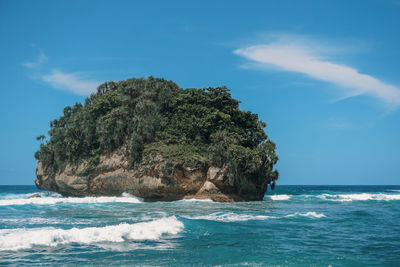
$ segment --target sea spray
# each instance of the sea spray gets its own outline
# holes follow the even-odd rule
[[[0,230],[0,250],[14,250],[27,249],[36,246],[56,246],[62,244],[74,243],[85,244],[94,244],[100,242],[123,242],[127,240],[132,240],[136,241],[145,240],[159,240],[162,236],[167,234],[174,235],[178,234],[184,227],[183,223],[178,220],[175,216],[158,219],[151,221],[132,224],[122,223],[118,225],[114,225],[102,227],[94,227],[65,229],[53,228],[49,227],[28,229],[10,229]]]
[[[313,211],[307,212],[297,212],[281,216],[262,215],[244,214],[239,214],[231,212],[226,213],[220,212],[213,213],[208,215],[196,216],[187,216],[184,218],[195,220],[205,220],[223,222],[241,222],[255,220],[262,220],[275,219],[295,217],[299,216],[303,217],[314,218],[320,218],[327,217],[322,213],[317,213]]]
[[[400,194],[390,193],[391,194],[377,193],[364,193],[342,194],[329,194],[325,193],[323,194],[314,195],[308,194],[289,195],[285,194],[267,195],[264,197],[264,201],[268,201],[270,200],[275,201],[298,200],[317,199],[321,200],[341,202],[358,201],[385,201],[400,200]],[[392,192],[396,192],[396,190],[391,190]]]
[[[288,200],[292,197],[291,196],[284,194],[280,194],[282,195],[269,195],[265,196],[264,200],[265,199],[278,200]]]
[[[265,215],[259,215],[239,214],[238,214],[230,212],[228,213],[215,213],[207,215],[199,216],[188,216],[184,218],[186,218],[194,220],[206,220],[224,222],[237,222],[253,220],[263,220],[271,218],[275,218],[274,217]]]
[[[366,193],[361,193],[357,194],[323,194],[316,197],[318,197],[325,200],[332,201],[346,202],[353,201],[367,201],[372,200],[379,201],[383,201],[400,200],[400,194],[386,194],[380,193],[376,194]]]
[[[320,218],[327,217],[322,213],[318,213],[311,211],[310,212],[302,213],[298,212],[291,214],[283,216],[286,217],[293,217],[298,216],[312,218]]]
[[[51,205],[63,203],[81,204],[90,203],[98,204],[107,203],[142,203],[141,199],[126,193],[122,193],[124,194],[120,197],[108,197],[104,196],[100,197],[64,197],[54,196],[34,198],[23,198],[1,199],[0,202],[0,206],[17,205],[26,205],[30,204],[39,205]]]

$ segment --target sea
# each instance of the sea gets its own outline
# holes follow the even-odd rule
[[[170,202],[158,202],[148,203],[134,196],[125,193],[117,197],[64,197],[55,193],[40,191],[33,186],[0,186],[0,266],[12,265],[25,266],[39,265],[88,266],[120,265],[161,266],[400,266],[400,186],[278,186],[274,190],[267,192],[263,201],[228,203],[219,203],[208,200],[197,200],[193,199]],[[40,198],[28,198],[34,194],[40,194]]]

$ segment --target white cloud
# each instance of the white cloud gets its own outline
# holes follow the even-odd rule
[[[96,92],[96,88],[101,83],[94,81],[85,79],[81,73],[68,73],[62,72],[58,70],[53,70],[50,74],[46,74],[41,77],[43,81],[58,89],[67,90],[79,95],[88,95],[91,93]]]
[[[341,64],[334,63],[323,58],[322,53],[329,50],[325,47],[318,47],[315,43],[302,41],[298,42],[289,38],[284,38],[265,45],[258,45],[241,48],[234,51],[235,54],[242,56],[254,63],[256,67],[274,66],[281,70],[300,73],[304,74],[312,78],[331,83],[348,90],[341,99],[353,96],[365,94],[379,99],[392,106],[396,107],[400,105],[400,88],[382,81],[369,75],[360,73],[357,69]],[[247,64],[246,68],[252,65]]]
[[[36,60],[34,61],[27,62],[23,62],[22,65],[25,67],[30,68],[32,69],[37,68],[44,64],[48,59],[46,55],[41,51],[40,51],[38,56]]]

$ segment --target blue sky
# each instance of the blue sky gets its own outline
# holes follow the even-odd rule
[[[270,138],[276,142],[280,161],[277,167],[281,174],[279,184],[399,184],[400,172],[400,33],[400,0],[327,1],[88,1],[0,1],[0,87],[1,91],[0,144],[0,184],[34,184],[36,162],[33,156],[39,145],[35,137],[48,131],[49,121],[61,115],[63,107],[82,101],[100,82],[153,75],[175,81],[183,88],[228,85],[233,96],[241,101],[241,108],[257,113],[268,125],[266,130]]]

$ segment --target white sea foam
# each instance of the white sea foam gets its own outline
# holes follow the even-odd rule
[[[400,194],[387,194],[379,193],[375,194],[365,193],[361,193],[357,194],[335,194],[337,195],[329,194],[323,194],[316,197],[318,197],[325,200],[342,202],[357,201],[364,201],[368,200],[385,201],[396,200],[400,200]]]
[[[241,214],[231,213],[233,212],[226,213],[216,212],[218,213],[213,213],[208,215],[198,216],[186,217],[184,218],[199,220],[207,220],[223,222],[237,222],[241,221],[258,220],[264,220],[272,218],[276,218],[277,217],[263,215],[259,215]]]
[[[2,199],[0,201],[0,206],[17,205],[25,205],[29,204],[42,205],[49,205],[61,203],[100,203],[98,204],[105,203],[115,202],[120,203],[141,203],[142,201],[141,199],[131,195],[127,193],[123,193],[121,197],[61,197],[56,195],[48,196],[37,198],[26,198]]]
[[[264,198],[268,198],[275,201],[280,200],[288,200],[292,197],[291,196],[283,194],[281,195],[268,195]]]
[[[171,242],[168,240],[160,240],[153,244],[147,244],[135,242],[127,243],[114,243],[116,242],[110,243],[111,242],[103,243],[97,243],[96,246],[108,251],[127,252],[131,252],[131,251],[139,249],[144,250],[169,250],[175,248],[177,244],[175,242]]]
[[[64,223],[67,221],[53,218],[44,218],[36,217],[28,218],[30,217],[26,218],[4,218],[0,219],[0,223],[15,224],[22,224],[26,225],[39,224],[48,224],[46,225],[53,224],[59,224]]]
[[[327,217],[322,213],[318,213],[311,211],[304,213],[297,212],[292,214],[286,215],[283,217],[292,217],[299,216],[311,218],[320,218]]]
[[[76,243],[83,244],[95,244],[101,242],[123,242],[126,240],[160,240],[164,234],[175,235],[179,233],[184,227],[183,223],[179,221],[176,217],[172,216],[151,221],[132,224],[123,223],[116,225],[102,227],[74,228],[67,230],[49,227],[43,228],[23,229],[10,229],[0,230],[0,250],[12,250],[27,249],[36,246],[56,246],[60,244]]]
[[[317,213],[313,211],[302,213],[298,212],[291,214],[280,216],[259,215],[243,214],[239,214],[231,212],[227,213],[223,213],[219,212],[201,216],[188,216],[184,218],[190,219],[199,220],[206,220],[222,222],[238,222],[254,220],[261,220],[274,219],[294,217],[300,216],[304,217],[313,218],[320,218],[327,217],[321,213]]]

